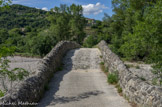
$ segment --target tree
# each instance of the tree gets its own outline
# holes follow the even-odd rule
[[[8,31],[5,29],[0,29],[0,44],[6,43],[5,42],[9,37]]]
[[[0,50],[1,50],[0,55],[0,76],[2,83],[3,87],[6,93],[8,90],[8,89],[6,85],[5,83],[4,85],[4,78],[5,78],[7,77],[10,81],[10,89],[12,90],[13,81],[20,80],[24,79],[24,77],[29,75],[29,73],[25,70],[22,68],[15,68],[11,70],[9,70],[10,67],[8,63],[10,62],[7,58],[7,56],[12,55],[15,49],[14,47],[6,48],[8,47],[1,47]]]
[[[31,43],[29,45],[31,53],[35,54],[36,55],[44,56],[45,55],[55,46],[57,42],[56,38],[52,32],[49,31],[45,32],[47,31],[43,31],[41,32],[36,36],[31,39]]]
[[[91,35],[86,38],[85,39],[83,43],[83,46],[88,48],[92,48],[93,46],[97,44],[97,37],[92,35]]]
[[[10,2],[13,0],[0,0],[0,9],[3,7],[7,6],[12,3]]]
[[[9,60],[7,60],[7,56],[12,55],[14,52],[15,48],[13,47],[8,48],[3,46],[1,46],[0,49],[1,50],[0,53],[0,77],[2,80],[2,84],[5,90],[5,91],[9,91],[8,90],[4,83],[4,78],[7,76],[9,78],[11,85],[10,83],[11,93],[12,91],[12,82],[18,79],[20,80],[24,79],[24,77],[29,75],[29,73],[25,70],[22,68],[15,68],[11,70],[9,70]],[[1,0],[0,3],[0,8],[1,6],[0,10],[3,6],[9,5],[8,4],[12,2],[9,0]],[[1,98],[4,94],[5,93],[0,90],[0,96]],[[3,35],[4,34],[4,30],[3,32],[2,30],[2,35],[0,35],[5,37],[2,39],[6,39],[7,37]],[[0,40],[3,42],[5,40]]]
[[[82,42],[84,37],[85,37],[85,33],[84,33],[83,29],[86,23],[85,22],[85,18],[83,16],[82,10],[83,11],[81,6],[79,4],[78,6],[74,4],[73,4],[69,7],[66,5],[60,5],[60,7],[56,7],[50,10],[52,11],[49,12],[49,16],[48,18],[51,23],[51,25],[50,30],[53,31],[53,32],[56,37],[56,38],[58,41],[63,40],[74,40],[78,42],[79,43],[81,43]]]
[[[84,29],[86,22],[84,17],[83,19],[83,10],[81,5],[78,5],[78,6],[74,4],[73,3],[70,7],[71,19],[69,25],[70,23],[71,31],[71,36],[72,34],[74,41],[75,39],[78,43],[82,43],[83,39],[85,38],[85,34],[83,30],[83,27]]]

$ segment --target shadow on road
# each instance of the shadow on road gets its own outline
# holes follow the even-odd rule
[[[56,72],[51,80],[49,84],[49,90],[46,91],[43,97],[40,101],[40,102],[37,107],[44,107],[50,104],[51,102],[56,100],[58,103],[58,99],[56,98],[54,98],[55,93],[59,90],[60,84],[62,80],[63,82],[63,79],[64,75],[68,73],[68,72],[72,70],[72,64],[73,66],[72,61],[72,57],[73,57],[76,50],[80,50],[78,49],[72,49],[74,50],[70,50],[63,59],[63,70],[61,71]]]
[[[52,100],[55,102],[51,102],[53,103],[49,105],[63,104],[75,101],[79,101],[90,97],[93,96],[99,96],[97,95],[102,94],[105,92],[99,91],[89,91],[91,92],[87,92],[77,95],[79,96],[66,97],[62,96],[64,97],[54,96],[56,97]]]

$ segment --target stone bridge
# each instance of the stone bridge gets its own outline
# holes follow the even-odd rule
[[[3,104],[13,103],[7,106],[20,107],[25,106],[25,104],[23,106],[22,102],[27,104],[27,105],[31,105],[39,107],[100,107],[131,107],[130,103],[127,101],[136,103],[139,107],[162,107],[162,88],[160,87],[153,86],[145,82],[140,79],[125,67],[124,63],[119,59],[119,57],[112,52],[104,41],[102,41],[98,44],[98,48],[80,48],[81,46],[74,42],[62,41],[53,48],[50,53],[45,56],[42,60],[40,60],[37,66],[36,73],[18,85],[16,85],[12,91],[9,91],[7,95],[0,99],[0,103],[2,107],[7,105]],[[123,97],[118,94],[116,89],[114,86],[107,83],[107,77],[104,72],[100,68],[100,62],[104,60],[105,66],[109,69],[109,73],[118,71],[119,81],[120,87],[122,87],[123,93]],[[127,100],[123,98],[126,96]],[[36,102],[39,105],[35,105]]]

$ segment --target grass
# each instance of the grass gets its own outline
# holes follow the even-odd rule
[[[127,68],[130,68],[135,66],[131,64],[125,64]]]
[[[133,68],[140,69],[140,66],[138,65],[134,66],[136,65],[129,64],[125,64],[127,68]]]
[[[122,89],[119,84],[115,84],[117,85],[114,87],[116,87],[119,94],[122,95]]]
[[[115,85],[115,88],[117,88],[117,92],[118,92],[120,96],[123,96],[123,92],[122,94],[123,91],[118,82],[119,80],[118,75],[118,71],[117,71],[113,73],[107,73],[109,72],[108,69],[109,68],[105,68],[104,63],[105,62],[101,62],[100,65],[101,69],[107,74],[107,79],[108,83]],[[128,97],[125,95],[124,94],[124,98],[129,102],[132,107],[137,107],[137,104],[133,102],[130,102]],[[132,65],[127,65],[127,67],[135,67]],[[141,79],[145,80],[145,79],[141,77]],[[138,69],[137,66],[136,68]]]
[[[140,69],[140,68],[137,64],[136,69]]]
[[[131,107],[138,107],[136,103],[130,101],[129,98],[130,97],[127,97],[124,93],[124,98],[130,103]]]
[[[112,73],[108,75],[108,83],[113,84],[117,84],[118,82],[118,77],[117,73]]]
[[[104,71],[106,73],[110,72],[108,71],[108,67],[106,67]]]
[[[104,62],[101,62],[100,65],[101,70],[107,75],[108,75],[109,71],[108,72],[108,67],[105,67],[105,66]]]
[[[94,46],[91,47],[93,48],[99,48],[98,45],[94,45]]]
[[[5,91],[4,93],[1,89],[0,92],[0,97],[3,97],[5,95]]]
[[[160,79],[160,86],[162,86],[162,79]]]
[[[100,65],[101,70],[104,71],[105,71],[105,69],[104,62],[101,62]]]
[[[158,79],[157,78],[153,78],[152,80],[152,84],[155,85],[157,85],[157,81]]]
[[[143,77],[141,77],[139,78],[143,81],[145,81],[147,80]]]
[[[104,65],[104,62],[100,62],[100,65]]]
[[[16,56],[29,57],[42,58],[40,55],[36,55],[29,53],[15,53],[14,55]]]

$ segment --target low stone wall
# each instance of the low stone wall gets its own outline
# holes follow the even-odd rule
[[[39,63],[37,69],[36,74],[31,77],[27,79],[19,85],[15,87],[7,93],[7,95],[0,99],[0,104],[2,107],[8,105],[10,107],[20,107],[24,106],[22,104],[24,103],[24,105],[27,104],[28,106],[31,105],[35,105],[40,99],[43,95],[44,91],[45,84],[46,85],[53,75],[53,73],[57,71],[58,67],[60,66],[62,62],[62,58],[67,51],[72,49],[79,48],[80,48],[80,45],[74,42],[64,41],[60,41],[51,51],[51,52],[46,55]],[[5,103],[6,105],[4,105]]]
[[[153,86],[144,81],[142,81],[139,77],[135,75],[130,71],[128,70],[124,64],[117,55],[112,52],[109,48],[105,41],[101,41],[98,45],[99,49],[101,50],[102,56],[104,60],[106,67],[108,67],[110,73],[111,72],[118,71],[119,75],[119,83],[123,90],[123,94],[129,99],[129,101],[136,103],[139,107],[162,107],[162,87]]]

